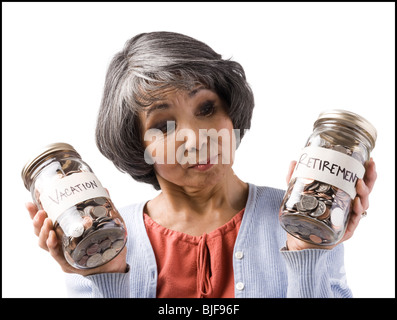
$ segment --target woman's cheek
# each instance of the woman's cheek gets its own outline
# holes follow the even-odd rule
[[[175,157],[175,141],[173,135],[165,137],[164,135],[160,134],[154,134],[151,136],[145,135],[146,148],[145,149],[145,159],[148,164],[157,164],[161,165],[169,163],[170,164],[176,164]]]
[[[154,164],[154,169],[156,173],[156,175],[161,177],[162,179],[177,185],[184,185],[185,183],[186,176],[186,172],[182,172],[182,171],[181,167],[177,164]]]

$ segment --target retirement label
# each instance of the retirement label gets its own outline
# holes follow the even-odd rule
[[[363,178],[365,170],[364,166],[359,161],[352,157],[337,151],[319,147],[310,146],[303,149],[299,155],[295,169],[293,173],[292,178],[296,177],[313,179],[332,185],[345,191],[353,200],[356,194],[356,187],[357,180]]]

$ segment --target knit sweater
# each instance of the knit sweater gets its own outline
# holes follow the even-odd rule
[[[233,258],[233,266],[235,286],[235,298],[262,297],[276,298],[287,297],[317,297],[321,298],[330,297],[351,297],[352,293],[347,285],[344,264],[344,256],[343,243],[330,250],[324,249],[308,249],[296,251],[289,251],[285,249],[286,233],[281,227],[278,220],[278,213],[284,194],[283,190],[249,184],[249,193],[244,215],[234,247]],[[69,297],[107,297],[156,298],[157,267],[154,253],[144,225],[143,209],[146,201],[130,205],[119,210],[125,222],[128,231],[127,250],[127,263],[129,267],[129,271],[125,273],[106,273],[84,276],[73,274],[66,274],[66,284]]]

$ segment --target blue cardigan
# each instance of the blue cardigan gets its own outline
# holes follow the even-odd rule
[[[351,290],[347,287],[344,265],[344,253],[342,243],[331,250],[321,249],[309,249],[298,251],[288,251],[284,248],[286,241],[286,233],[279,224],[278,217],[279,208],[284,194],[283,190],[249,184],[249,194],[244,214],[235,244],[233,256],[233,264],[236,298],[253,297],[257,298],[264,297],[274,298],[289,297],[352,297]],[[156,298],[157,268],[154,253],[144,225],[143,212],[146,201],[122,208],[120,212],[125,222],[128,231],[127,254],[127,262],[130,267],[128,273],[108,273],[92,275],[84,277],[76,274],[66,274],[66,283],[69,296],[74,297],[117,297]]]

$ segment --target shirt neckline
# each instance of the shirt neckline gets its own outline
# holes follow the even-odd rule
[[[144,222],[145,226],[163,234],[170,237],[180,240],[196,244],[198,244],[202,238],[204,234],[199,236],[195,236],[185,233],[167,228],[159,224],[150,217],[147,213],[143,212],[144,218]],[[221,236],[230,231],[234,229],[238,223],[242,220],[245,209],[244,208],[234,215],[231,219],[221,226],[207,234],[207,239],[212,239],[216,237]]]

